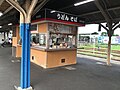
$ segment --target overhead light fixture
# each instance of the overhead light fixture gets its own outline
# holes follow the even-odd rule
[[[11,23],[8,24],[9,26],[13,24]]]
[[[55,13],[57,11],[53,10],[49,13]]]
[[[1,26],[0,26],[1,29],[3,27]]]
[[[84,0],[86,1],[79,2],[74,4],[74,6],[78,6],[84,4],[94,1],[95,0]]]
[[[0,11],[0,18],[3,14],[2,11],[1,13]]]

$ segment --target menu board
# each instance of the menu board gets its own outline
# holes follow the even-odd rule
[[[54,33],[58,33],[69,34],[76,34],[76,30],[77,31],[75,26],[71,26],[62,24],[54,23],[48,23],[48,27],[50,32]]]

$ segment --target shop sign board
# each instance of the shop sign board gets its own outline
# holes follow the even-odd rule
[[[52,10],[46,10],[46,17],[48,18],[52,18],[58,20],[62,20],[63,21],[76,23],[83,24],[85,24],[85,19],[81,18],[77,16],[66,13],[58,11]]]
[[[70,14],[58,11],[49,9],[44,9],[46,10],[43,10],[36,14],[34,18],[33,17],[34,20],[41,19],[53,21],[57,21],[58,22],[72,24],[76,25],[80,25],[84,26],[85,24],[85,19],[77,16],[75,15]]]

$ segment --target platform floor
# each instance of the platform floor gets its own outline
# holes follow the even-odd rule
[[[120,62],[112,61],[112,66],[110,67],[106,66],[104,61],[105,61],[104,59],[91,57],[89,56],[78,55],[77,60],[77,65],[75,65],[63,67],[51,69],[44,69],[34,64],[31,64],[31,85],[34,86],[35,90],[120,90]],[[0,90],[14,90],[13,85],[19,85],[20,71],[20,61],[11,57],[11,48],[9,47],[7,48],[0,48]]]

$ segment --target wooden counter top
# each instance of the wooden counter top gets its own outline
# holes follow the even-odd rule
[[[34,49],[42,51],[48,52],[61,51],[68,51],[77,50],[77,48],[60,48],[48,49],[45,48],[40,46],[31,46],[31,49]],[[17,45],[20,46],[21,48],[21,45]]]
[[[45,50],[49,52],[54,51],[67,51],[78,50],[75,48],[60,48],[56,49],[47,49]]]

